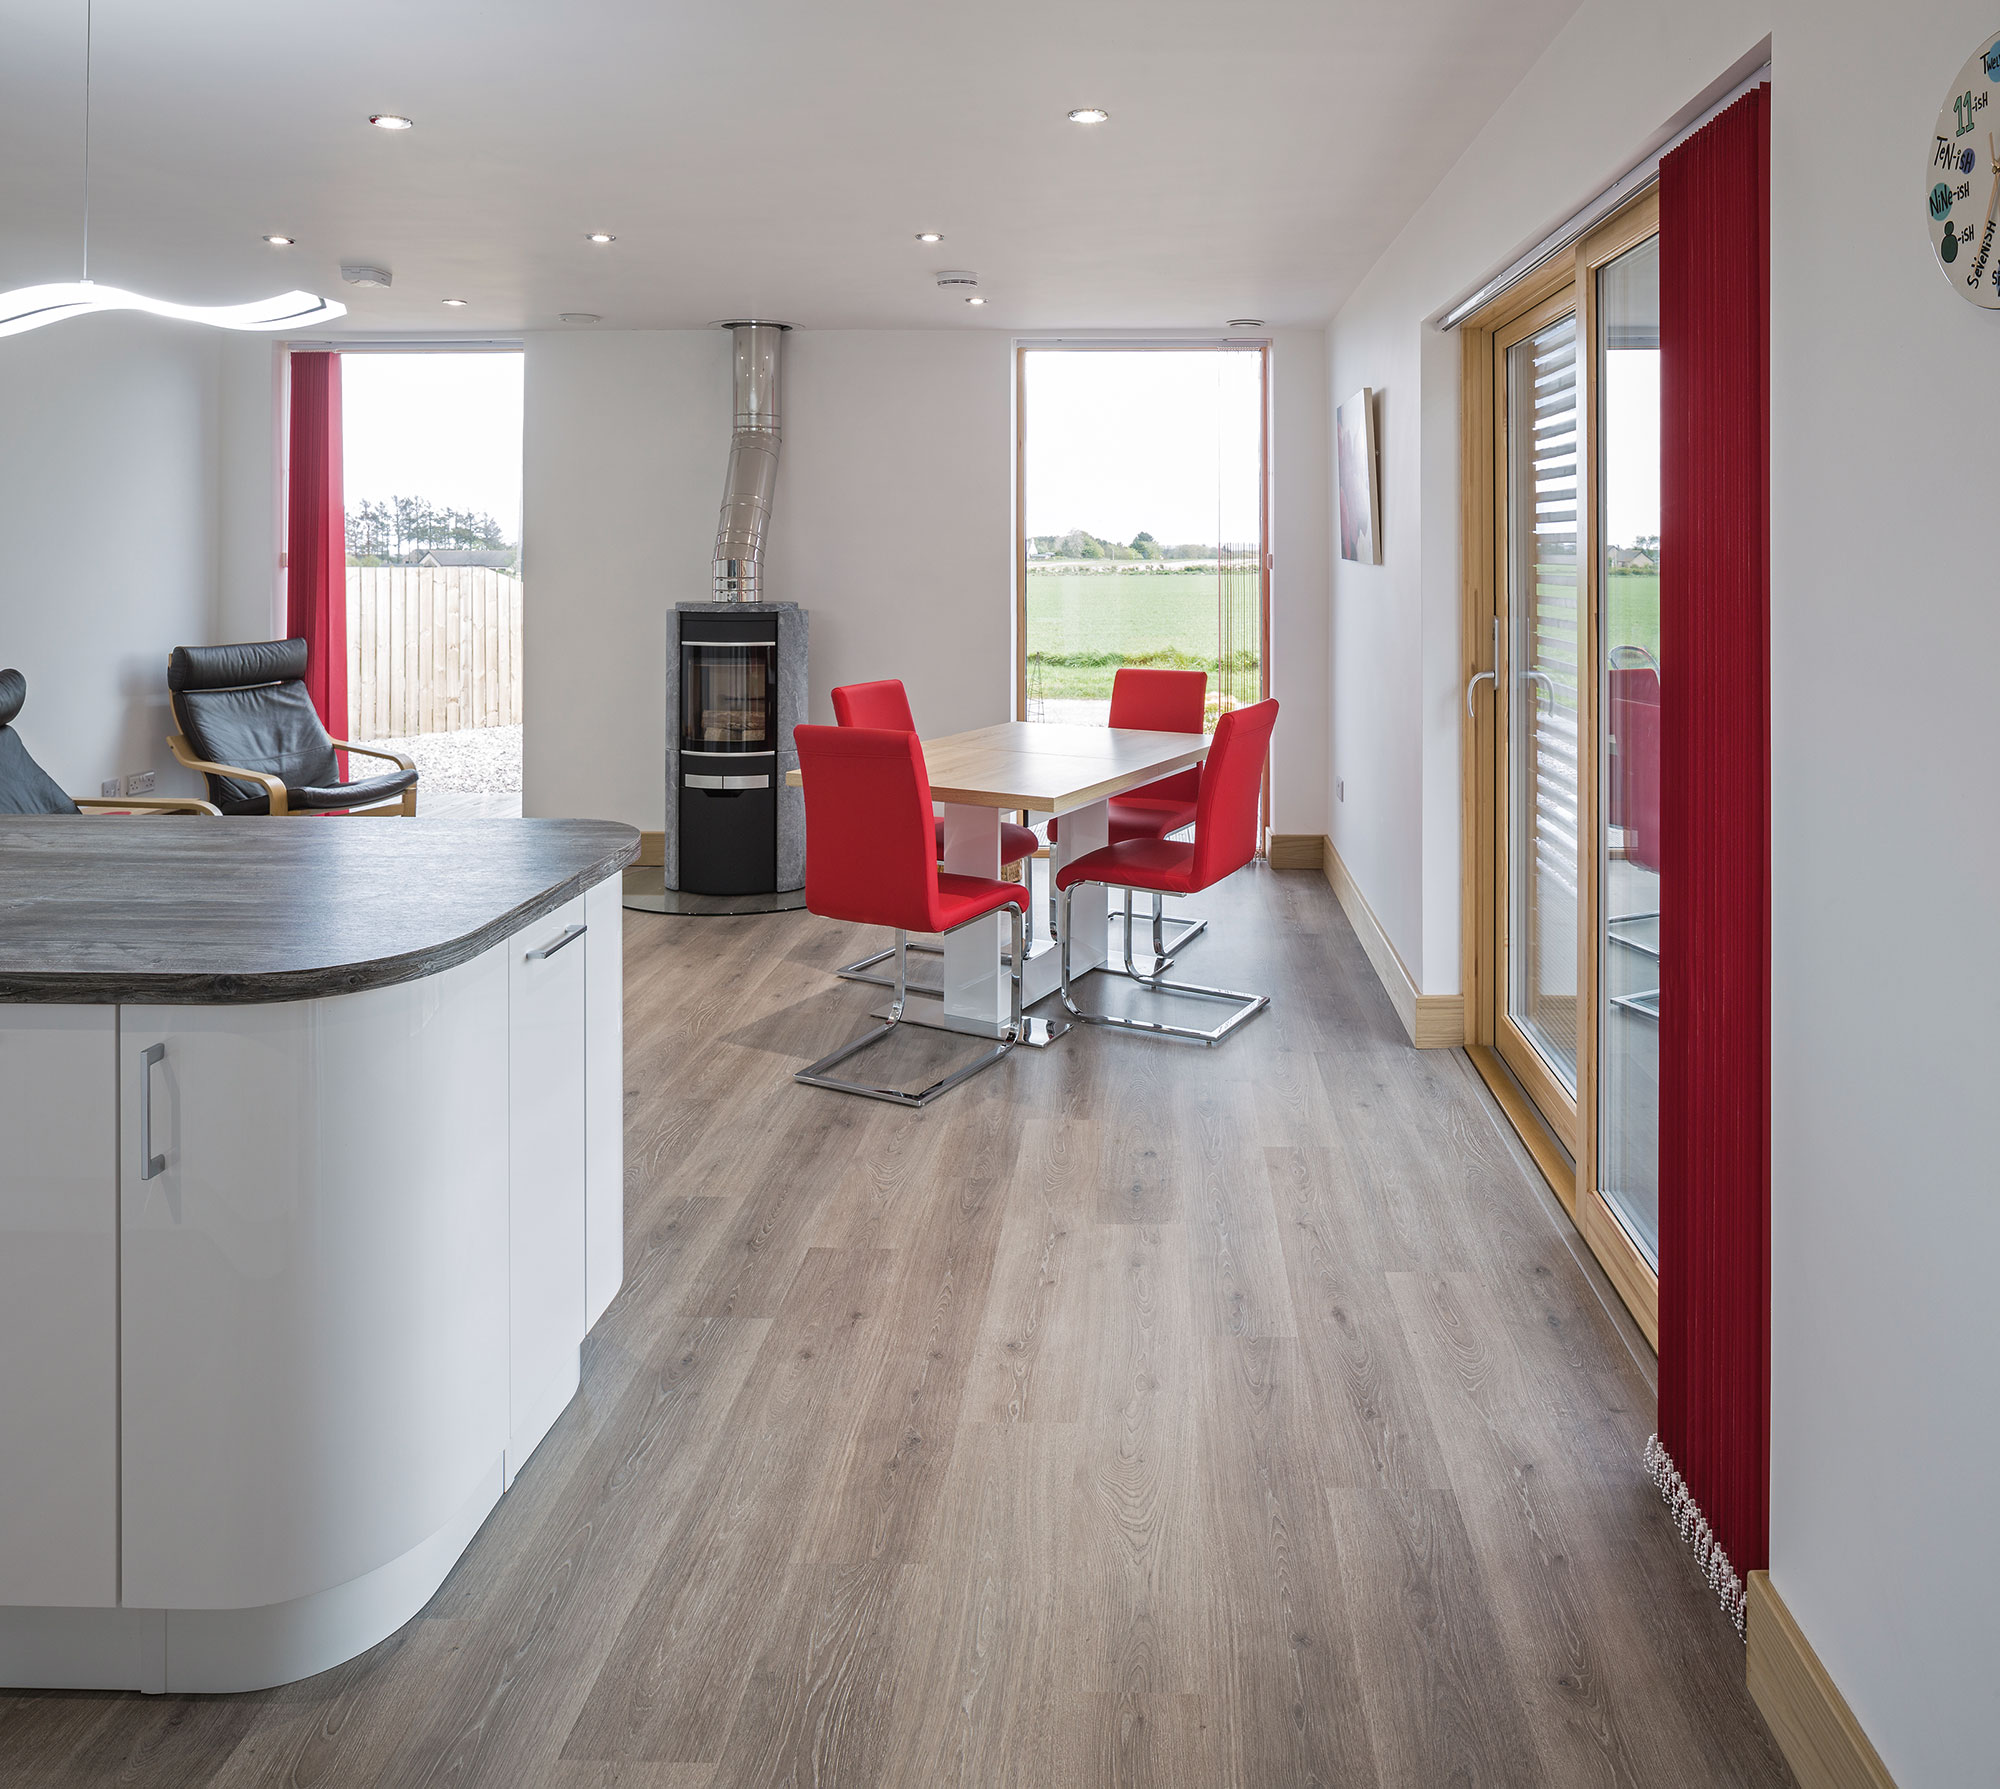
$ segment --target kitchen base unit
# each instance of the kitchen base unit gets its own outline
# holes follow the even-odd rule
[[[0,1181],[0,1687],[194,1692],[260,1689],[333,1667],[391,1634],[426,1604],[578,1389],[581,1342],[622,1281],[621,868],[638,843],[630,829],[586,822],[404,822],[394,826],[249,819],[128,825],[59,819],[0,828]],[[9,906],[27,857],[75,893],[79,834],[141,833],[207,849],[188,864],[213,884],[240,850],[262,884],[261,912],[233,930],[183,923],[202,942],[175,948],[169,910],[140,917],[112,949],[62,938],[53,904]],[[173,866],[142,844],[128,863],[90,838],[83,871],[133,875],[133,908],[172,908]],[[94,933],[116,891],[87,902]],[[438,892],[411,896],[411,877],[427,870]]]

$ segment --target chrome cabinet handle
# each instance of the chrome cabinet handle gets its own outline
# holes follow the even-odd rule
[[[140,1180],[145,1181],[162,1174],[166,1165],[164,1154],[153,1154],[151,1133],[152,1125],[152,1069],[164,1059],[165,1043],[156,1043],[143,1050],[141,1057],[140,1121]]]
[[[587,924],[576,924],[566,928],[559,938],[548,944],[526,953],[527,960],[546,960],[586,933]]]

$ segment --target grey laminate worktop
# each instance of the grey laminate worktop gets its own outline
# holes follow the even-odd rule
[[[354,992],[416,979],[465,961],[620,870],[638,850],[638,833],[623,824],[591,820],[203,817],[106,818],[0,817],[0,1001],[193,1004],[283,1001]]]

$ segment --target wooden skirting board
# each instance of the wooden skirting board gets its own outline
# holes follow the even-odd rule
[[[1897,1789],[1891,1775],[1764,1570],[1750,1573],[1747,1590],[1747,1687],[1803,1789]]]
[[[1267,841],[1267,860],[1274,870],[1322,870],[1324,862],[1324,839],[1322,835],[1302,835],[1271,833]]]
[[[640,833],[640,845],[638,853],[634,860],[635,865],[647,867],[662,867],[664,863],[664,831],[647,831],[642,829]]]
[[[1387,992],[1413,1044],[1419,1048],[1457,1048],[1465,1043],[1464,1004],[1462,995],[1423,995],[1418,988],[1331,841],[1323,835],[1312,863],[1321,868],[1355,931],[1367,957]],[[1290,867],[1277,856],[1279,843],[1294,835],[1273,835],[1271,842],[1272,867]]]

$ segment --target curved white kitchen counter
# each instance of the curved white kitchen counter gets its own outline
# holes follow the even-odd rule
[[[314,852],[368,853],[365,837],[296,841],[295,834],[379,835],[401,878],[479,863],[486,899],[433,901],[429,935],[397,934],[400,950],[296,961],[264,939],[206,936],[188,954],[236,991],[218,998],[155,936],[150,959],[80,967],[72,1001],[48,978],[50,905],[24,919],[0,871],[0,988],[36,996],[0,1003],[0,1685],[242,1691],[325,1670],[387,1636],[424,1605],[576,1389],[579,1345],[623,1275],[619,868],[637,843],[629,829],[575,822],[67,821],[39,823],[76,833],[129,835],[124,863],[97,838],[68,892],[85,948],[102,953],[118,876],[158,874],[141,835],[175,834],[183,849],[211,827],[300,854],[290,873],[315,878]],[[326,974],[354,991],[271,999],[272,975]],[[143,972],[172,977],[178,1003],[130,999]],[[343,906],[323,881],[290,911]],[[284,901],[286,866],[265,863],[266,899]]]

